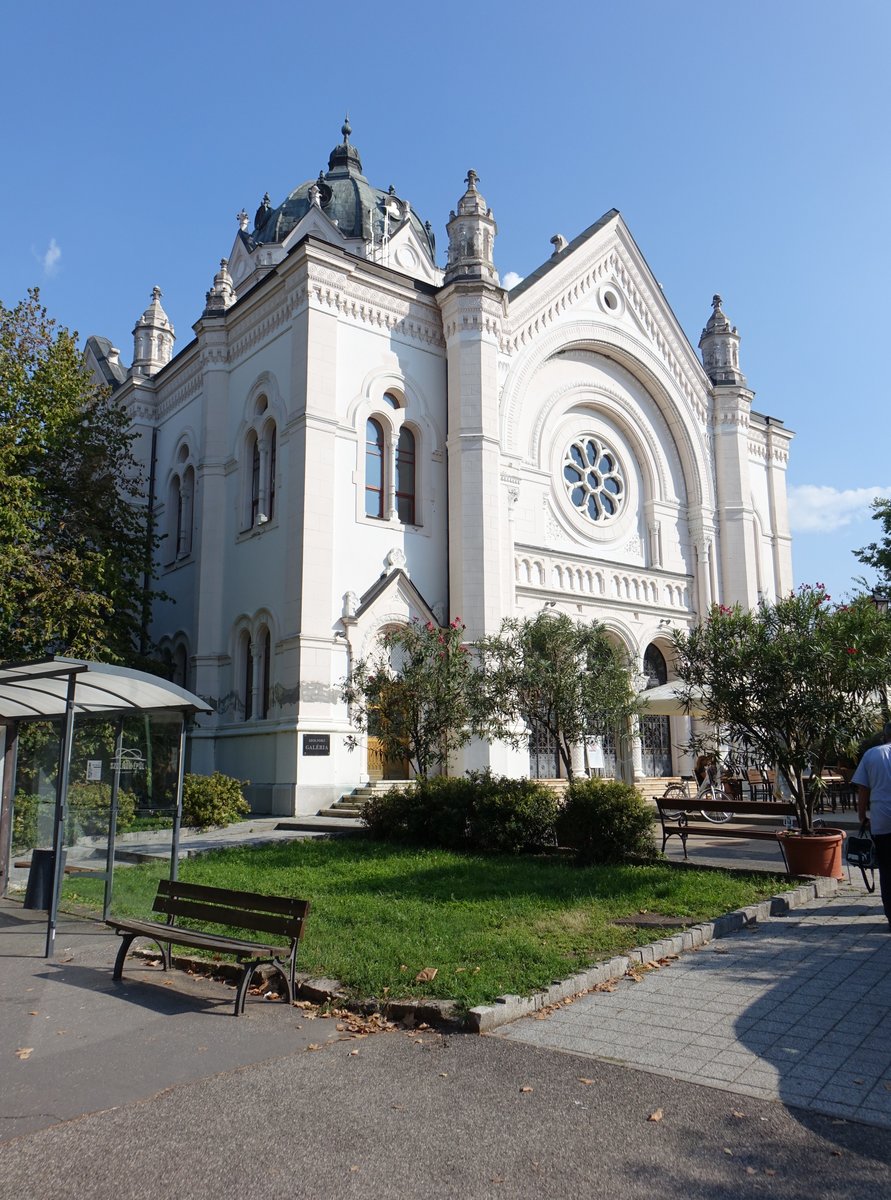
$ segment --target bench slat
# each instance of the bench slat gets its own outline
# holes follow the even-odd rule
[[[266,912],[297,916],[305,916],[309,905],[307,901],[298,898],[274,896],[219,888],[174,880],[161,879],[158,885],[158,894],[168,895],[172,896],[176,895],[191,899],[237,906],[246,910]]]
[[[284,916],[259,912],[251,912],[238,908],[158,895],[152,910],[177,918],[186,918],[213,925],[221,925],[297,938],[302,937],[304,916]]]
[[[150,921],[137,921],[109,920],[108,924],[118,932],[139,933],[163,942],[218,950],[242,955],[265,956],[282,956],[290,953],[290,946],[267,945],[220,935],[216,935]]]

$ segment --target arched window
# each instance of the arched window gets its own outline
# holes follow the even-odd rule
[[[643,769],[646,776],[669,776],[673,773],[670,720],[667,716],[643,716],[640,720],[641,752]],[[647,688],[658,687],[668,682],[667,664],[664,655],[656,645],[651,643],[645,651],[643,662],[644,673],[647,678]]]
[[[277,432],[275,425],[271,424],[267,428],[268,464],[268,489],[267,516],[270,520],[273,518],[275,509],[276,479]]]
[[[403,425],[400,431],[396,450],[395,469],[396,478],[395,485],[397,517],[404,524],[415,524],[415,436],[408,427]]]
[[[165,520],[166,528],[166,534],[164,545],[165,562],[169,565],[175,563],[179,553],[179,531],[181,527],[182,507],[181,484],[180,476],[176,475],[171,479],[168,495],[168,508]]]
[[[257,438],[254,434],[249,441],[250,458],[250,490],[249,525],[252,529],[257,523],[258,516],[260,512],[260,495],[261,463],[260,446]]]
[[[366,516],[380,519],[384,518],[384,436],[382,427],[376,419],[368,419],[366,427],[365,509]]]
[[[190,465],[186,470],[178,488],[177,505],[177,544],[176,549],[177,557],[183,557],[191,554],[192,544],[194,481],[195,477],[193,469]]]
[[[186,646],[180,643],[176,647],[172,655],[171,674],[172,682],[177,685],[184,688],[188,688],[189,684],[188,671],[188,652]]]
[[[242,445],[242,532],[265,526],[274,517],[276,498],[277,443],[277,427],[265,395],[257,398],[248,417],[249,424]]]
[[[242,662],[242,672],[240,692],[245,722],[250,720],[253,715],[253,686],[254,664],[251,637],[246,630],[241,636],[242,652],[241,656]]]
[[[260,639],[260,650],[261,654],[258,702],[258,717],[265,720],[268,716],[270,704],[271,680],[271,636],[268,628],[264,628],[261,632]]]

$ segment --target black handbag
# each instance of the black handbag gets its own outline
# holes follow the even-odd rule
[[[865,888],[871,893],[875,891],[875,880],[874,873],[876,866],[876,857],[875,846],[868,823],[864,822],[861,827],[858,835],[849,835],[846,840],[846,861],[848,865],[859,868],[862,874]],[[871,882],[867,878],[866,871],[873,872]]]

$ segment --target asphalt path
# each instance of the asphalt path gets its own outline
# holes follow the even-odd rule
[[[403,1031],[327,1044],[164,1089],[143,1099],[50,1126],[0,1143],[0,1195],[11,1198],[64,1194],[86,1198],[201,1197],[245,1193],[307,1198],[536,1197],[863,1197],[888,1195],[891,1133],[567,1054],[487,1038]]]
[[[772,1197],[850,1200],[891,1195],[891,1131],[675,1079],[587,1056],[498,1038],[402,1029],[357,1037],[348,1020],[252,997],[244,1017],[232,1017],[232,989],[218,982],[176,972],[173,979],[129,961],[120,986],[109,980],[117,940],[91,922],[64,921],[54,963],[35,953],[42,927],[14,904],[0,909],[0,1200],[68,1196],[84,1200],[260,1195],[307,1200],[524,1197]]]

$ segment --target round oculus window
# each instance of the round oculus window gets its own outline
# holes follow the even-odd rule
[[[573,440],[565,452],[562,469],[564,483],[570,503],[580,515],[594,522],[602,522],[610,520],[619,514],[624,504],[626,488],[620,464],[616,454],[596,435],[583,435]]]

